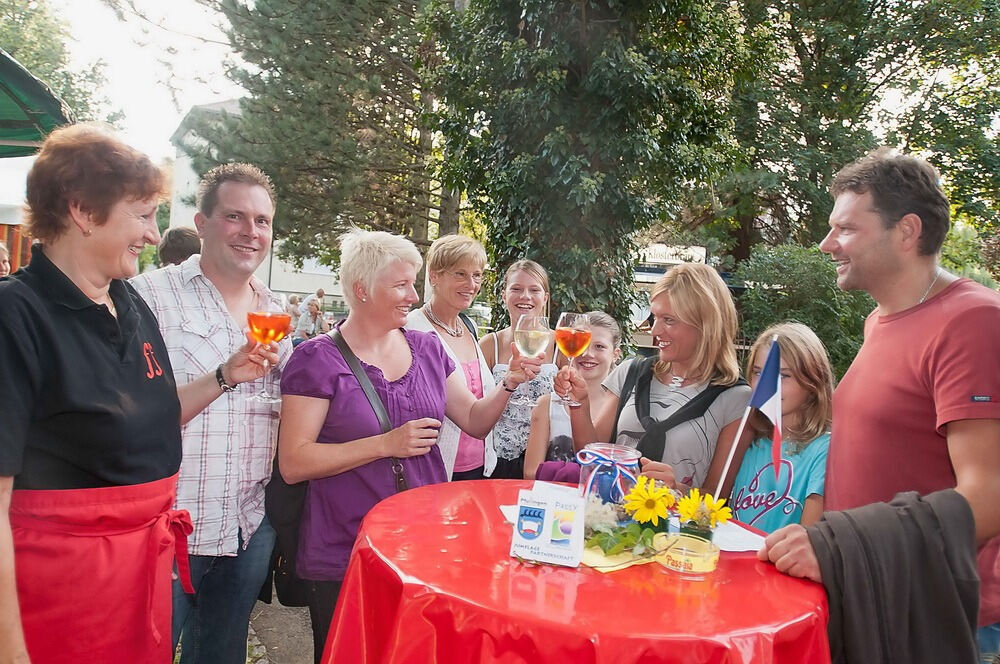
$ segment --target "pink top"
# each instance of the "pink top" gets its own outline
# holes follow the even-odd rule
[[[485,465],[485,445],[483,440],[475,438],[461,431],[453,472],[462,472],[475,469]],[[480,365],[478,359],[461,364],[469,390],[479,399],[483,397],[483,385],[480,372]]]

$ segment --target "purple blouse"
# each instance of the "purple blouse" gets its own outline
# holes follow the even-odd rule
[[[299,576],[307,580],[338,581],[343,578],[361,521],[374,504],[396,492],[390,458],[383,458],[333,476],[309,481],[302,517],[296,569]],[[329,410],[317,439],[318,443],[335,444],[382,434],[377,418],[360,385],[334,343],[326,334],[298,345],[287,364],[281,378],[281,393],[330,400]],[[360,362],[385,405],[392,427],[396,428],[411,420],[428,417],[444,420],[446,395],[445,380],[456,368],[435,334],[403,329],[413,361],[407,373],[396,381],[388,382],[379,368]],[[413,487],[448,481],[439,447],[433,446],[429,454],[401,459],[408,486]]]

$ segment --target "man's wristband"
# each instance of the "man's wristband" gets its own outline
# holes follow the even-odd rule
[[[225,379],[223,375],[223,364],[220,364],[216,370],[215,376],[219,386],[225,394],[236,390],[236,386],[226,383]]]
[[[517,387],[511,388],[509,387],[505,379],[503,382],[503,387],[505,391],[509,393],[513,393],[516,391]]]

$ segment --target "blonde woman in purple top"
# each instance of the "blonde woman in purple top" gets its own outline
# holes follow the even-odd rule
[[[536,375],[541,364],[537,358],[516,358],[503,386],[477,401],[435,334],[402,329],[412,306],[419,300],[413,284],[423,261],[410,240],[386,233],[355,230],[343,236],[341,243],[341,281],[351,312],[339,329],[383,401],[393,429],[385,435],[360,385],[331,338],[326,334],[299,344],[282,375],[282,425],[279,435],[279,463],[284,479],[290,483],[310,481],[301,523],[297,568],[299,576],[311,582],[310,613],[313,624],[314,650],[319,661],[350,554],[362,518],[376,503],[396,492],[391,458],[400,458],[409,488],[448,480],[436,438],[445,416],[474,438],[484,438],[501,414],[516,387]]]

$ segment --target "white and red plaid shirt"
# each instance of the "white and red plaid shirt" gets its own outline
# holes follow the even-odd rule
[[[264,516],[264,488],[270,478],[278,428],[278,405],[246,401],[264,385],[271,394],[279,393],[280,372],[291,352],[290,340],[280,342],[280,364],[263,379],[239,385],[235,391],[223,394],[182,428],[183,456],[178,480],[176,507],[190,511],[195,528],[187,541],[191,555],[237,555],[240,531],[246,544]],[[179,264],[136,276],[131,282],[156,315],[166,345],[177,384],[182,386],[214,370],[245,343],[245,321],[234,321],[217,289],[202,273],[199,254]],[[280,303],[259,279],[252,277],[250,285],[257,295],[256,309],[280,309]]]

